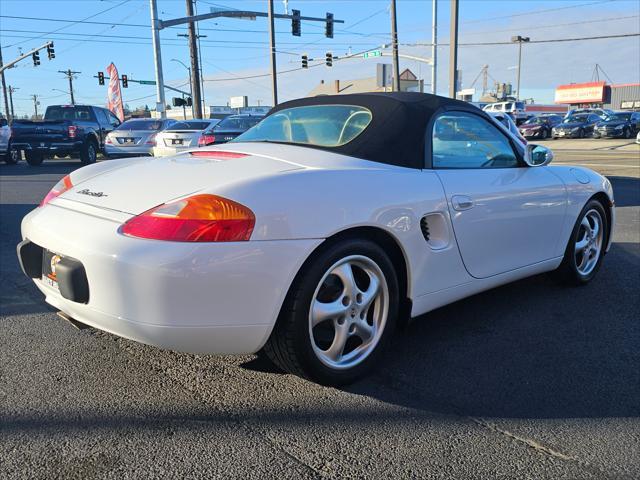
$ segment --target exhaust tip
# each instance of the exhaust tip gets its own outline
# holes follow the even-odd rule
[[[58,311],[57,314],[59,317],[63,319],[69,323],[75,328],[78,330],[82,330],[90,328],[93,328],[71,317],[65,313],[61,311]]]

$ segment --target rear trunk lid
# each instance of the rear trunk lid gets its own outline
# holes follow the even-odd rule
[[[249,153],[238,158],[207,157],[193,156],[188,153],[171,157],[161,157],[138,161],[120,168],[114,169],[82,181],[63,194],[59,198],[107,209],[137,215],[166,202],[204,190],[215,192],[217,188],[259,177],[272,175],[303,167],[288,162]]]
[[[201,135],[202,131],[166,131],[159,134],[160,139],[162,143],[158,142],[158,144],[166,146],[191,147],[198,147],[198,140]]]
[[[158,132],[151,130],[115,130],[112,134],[116,146],[120,146],[124,147],[131,146],[143,145],[151,136]]]

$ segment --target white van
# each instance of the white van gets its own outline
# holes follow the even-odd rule
[[[517,124],[524,122],[528,117],[528,116],[525,110],[525,103],[520,101],[507,101],[503,102],[499,102],[488,104],[482,108],[484,111],[494,113],[508,113]]]

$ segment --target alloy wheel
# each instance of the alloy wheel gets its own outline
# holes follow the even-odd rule
[[[603,221],[601,214],[595,208],[587,211],[582,220],[579,228],[575,245],[575,261],[576,267],[579,273],[584,276],[588,275],[593,271],[597,264],[602,251],[604,234]]]
[[[309,315],[309,333],[313,350],[318,359],[325,365],[334,369],[348,369],[362,363],[376,347],[384,331],[389,311],[389,288],[385,277],[379,266],[370,258],[359,255],[353,255],[340,260],[330,267],[322,277],[313,295]]]

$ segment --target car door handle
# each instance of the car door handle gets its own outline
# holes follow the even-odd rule
[[[472,208],[474,204],[473,200],[469,197],[465,195],[455,195],[451,197],[451,201],[453,208],[457,211],[461,211],[466,210]]]

